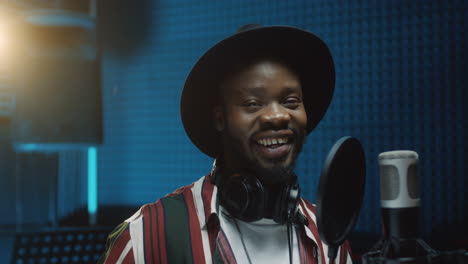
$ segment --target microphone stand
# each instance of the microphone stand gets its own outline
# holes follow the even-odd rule
[[[412,239],[403,239],[393,238],[387,239],[384,237],[379,240],[372,248],[369,252],[363,255],[362,264],[376,264],[409,263],[440,263],[438,260],[439,253],[422,240],[418,238]],[[401,245],[405,245],[406,248],[411,248],[412,252],[406,252],[409,254],[401,254]]]

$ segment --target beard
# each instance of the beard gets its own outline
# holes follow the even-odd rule
[[[286,166],[282,165],[276,165],[272,167],[266,168],[262,167],[257,164],[252,164],[250,168],[255,176],[260,180],[267,185],[280,185],[287,184],[296,178],[295,170],[297,158],[302,151],[305,140],[305,133],[296,133],[296,139],[292,163]]]
[[[267,185],[280,185],[288,183],[295,177],[294,168],[294,164],[287,166],[276,166],[269,168],[263,168],[257,167],[253,168],[253,172],[259,180]]]
[[[281,159],[272,162],[274,165],[270,167],[265,167],[257,160],[248,158],[245,153],[245,150],[241,147],[243,144],[236,135],[232,133],[231,129],[227,129],[224,136],[223,143],[230,146],[227,151],[232,154],[228,156],[233,156],[238,158],[238,163],[233,167],[223,167],[223,171],[228,175],[234,174],[249,175],[248,177],[256,177],[263,183],[266,185],[279,185],[288,184],[296,176],[294,172],[298,155],[302,152],[306,137],[306,130],[300,130],[293,128],[286,128],[294,132],[294,138],[292,160],[287,164]],[[224,165],[224,155],[222,155],[220,159]]]
[[[290,182],[297,177],[294,171],[296,166],[296,162],[298,155],[302,152],[302,148],[304,141],[304,136],[297,145],[296,150],[294,154],[293,162],[287,166],[277,165],[279,166],[274,166],[270,168],[265,168],[258,166],[253,166],[253,173],[263,182],[268,185],[279,185],[286,184]]]

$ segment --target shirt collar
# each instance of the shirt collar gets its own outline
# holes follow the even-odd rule
[[[201,189],[201,198],[203,210],[203,216],[200,222],[200,226],[202,229],[206,228],[208,224],[212,221],[218,221],[219,203],[217,194],[218,190],[217,186],[213,183],[212,179],[213,175],[213,170],[211,173],[205,176],[203,181]]]

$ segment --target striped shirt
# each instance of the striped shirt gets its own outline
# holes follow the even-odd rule
[[[154,203],[144,205],[131,217],[117,227],[109,236],[107,240],[107,250],[99,262],[104,264],[113,263],[143,263],[147,264],[166,263],[238,263],[224,232],[220,228],[218,215],[219,207],[217,196],[217,188],[210,180],[209,174],[196,182],[180,188],[171,194],[167,195]],[[302,198],[299,202],[299,211],[307,220],[298,230],[299,253],[300,263],[329,263],[327,256],[328,248],[320,239],[316,223],[315,206]],[[340,264],[351,263],[349,243],[345,242],[339,249],[335,263]]]

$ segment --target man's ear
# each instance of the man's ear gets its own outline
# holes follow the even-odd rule
[[[223,131],[224,130],[225,120],[224,122],[224,117],[221,106],[220,105],[216,105],[213,110],[214,118],[214,123],[215,129],[219,132]]]

